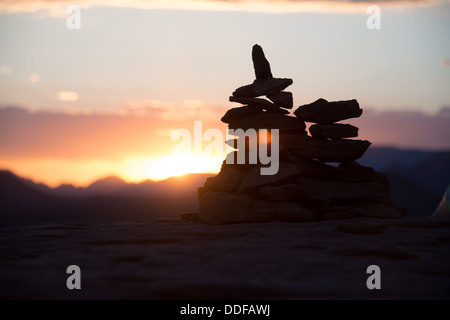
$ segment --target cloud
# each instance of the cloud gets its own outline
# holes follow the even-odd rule
[[[33,112],[17,108],[0,108],[0,158],[17,159],[59,158],[82,159],[118,159],[126,155],[164,155],[171,150],[170,134],[174,129],[181,128],[193,131],[193,120],[203,120],[203,130],[210,128],[217,128],[225,133],[226,125],[219,121],[225,109],[210,106],[203,102],[192,103],[188,101],[178,106],[170,103],[162,103],[140,104],[150,112],[136,116],[132,111],[126,115],[108,114],[74,114],[47,112]],[[359,127],[360,138],[370,140],[377,146],[394,146],[404,148],[433,149],[450,149],[450,128],[448,124],[450,120],[450,106],[435,114],[429,115],[419,112],[376,112],[366,108],[361,118],[343,121]],[[176,113],[187,113],[182,117],[176,117]]]
[[[33,73],[29,75],[29,81],[33,83],[35,83],[39,82],[40,78],[40,75],[36,73]]]
[[[130,101],[124,106],[134,115],[138,115],[145,116],[152,115],[166,121],[204,120],[212,120],[217,119],[217,115],[220,113],[225,113],[227,107],[223,106],[223,107],[212,106],[203,101],[197,100],[185,100],[179,104],[171,102],[167,102],[156,100],[144,100],[142,101]]]
[[[395,7],[433,5],[442,3],[442,0],[330,0],[242,0],[238,1],[220,0],[133,0],[126,1],[124,0],[119,1],[97,0],[87,0],[76,3],[83,9],[102,6],[103,7],[121,7],[145,9],[178,9],[185,10],[250,11],[278,13],[302,11],[317,12],[342,12],[355,11],[366,12],[361,9],[366,7],[371,4],[377,4],[386,7]],[[0,13],[28,12],[47,11],[49,16],[54,17],[67,17],[66,8],[74,2],[70,0],[18,0],[14,1],[4,1],[0,2]]]
[[[450,141],[448,138],[450,135],[450,126],[447,125],[450,121],[450,107],[446,106],[436,113],[427,114],[420,112],[412,111],[408,112],[390,111],[376,112],[369,109],[364,109],[363,115],[357,119],[352,119],[342,122],[349,123],[359,127],[359,138],[371,141],[377,146],[392,146],[407,149],[446,150],[450,150]]]
[[[210,128],[216,128],[225,134],[227,126],[219,121],[223,113],[222,109],[197,101],[188,101],[179,105],[154,101],[153,103],[143,102],[130,105],[135,110],[122,115],[112,114],[73,114],[49,112],[33,112],[15,107],[0,108],[0,168],[10,169],[19,174],[54,185],[67,181],[85,184],[101,176],[112,174],[123,175],[123,165],[131,161],[142,159],[146,160],[169,155],[178,142],[171,141],[171,134],[176,129],[188,129],[192,135],[194,127],[192,117],[197,120],[203,120],[202,126],[203,132]],[[450,106],[435,114],[426,115],[420,112],[376,112],[365,109],[362,117],[345,121],[359,127],[360,139],[366,139],[372,142],[374,146],[390,146],[408,149],[419,149],[450,150],[450,128],[448,124],[450,120]],[[185,120],[178,119],[162,120],[162,115],[166,113],[172,115],[181,112],[186,112]],[[206,112],[210,115],[210,120],[202,118],[199,113]],[[134,115],[138,110],[146,110],[148,114]]]
[[[119,159],[133,155],[141,157],[152,155],[158,156],[170,153],[173,144],[169,138],[174,129],[182,128],[193,131],[193,120],[203,120],[203,129],[220,128],[225,133],[226,125],[220,122],[221,112],[216,110],[214,121],[203,117],[199,114],[183,118],[167,117],[167,120],[162,120],[161,116],[166,112],[172,115],[187,109],[181,106],[170,111],[166,111],[165,106],[158,106],[155,110],[151,109],[149,113],[142,115],[135,115],[132,111],[121,115],[117,114],[79,113],[33,112],[23,108],[14,107],[0,108],[0,159],[26,159],[30,160],[63,158],[68,159]],[[197,106],[193,105],[187,110],[197,110]],[[206,109],[206,104],[201,104],[201,109]]]
[[[58,100],[63,101],[74,102],[78,100],[78,93],[73,91],[62,91],[58,93]]]
[[[446,67],[450,67],[450,58],[446,57],[445,56],[442,60],[442,64]]]
[[[0,67],[0,75],[8,75],[13,73],[13,67],[8,65],[3,65],[1,66]]]

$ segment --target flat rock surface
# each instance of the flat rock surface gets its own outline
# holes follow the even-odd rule
[[[365,220],[359,228],[357,219],[351,226],[352,230],[377,226],[377,222],[390,225],[376,230],[381,233],[357,234],[341,231],[343,221],[296,223],[269,223],[239,224],[216,227],[179,219],[157,219],[142,221],[41,224],[0,229],[0,298],[76,299],[80,298],[145,299],[313,299],[317,298],[358,299],[450,298],[450,220],[404,218],[400,220]],[[66,267],[74,264],[81,268],[81,290],[70,291],[66,287]],[[367,290],[367,267],[371,265],[378,265],[381,269],[381,290]]]

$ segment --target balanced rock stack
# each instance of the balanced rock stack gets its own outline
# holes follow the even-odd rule
[[[273,78],[271,71],[270,65],[266,58],[262,49],[259,45],[254,45],[252,52],[252,56],[256,78],[252,84],[241,87],[235,90],[229,100],[231,102],[236,102],[244,105],[243,107],[233,108],[227,111],[221,120],[229,125],[229,129],[247,129],[252,128],[257,130],[262,129],[270,129],[281,128],[302,133],[304,133],[305,127],[304,123],[294,118],[283,116],[290,113],[287,109],[292,109],[293,105],[293,93],[282,91],[293,83],[292,79],[278,78]],[[269,100],[261,98],[256,98],[260,96],[266,96]]]
[[[218,175],[207,179],[203,187],[198,189],[200,206],[199,221],[216,225],[243,222],[292,221],[310,221],[351,218],[357,216],[366,216],[384,218],[401,218],[403,213],[392,204],[388,182],[384,176],[370,168],[359,165],[354,161],[362,156],[370,145],[368,141],[346,139],[358,136],[358,128],[347,124],[340,124],[335,122],[360,116],[362,112],[356,100],[330,102],[320,99],[310,104],[299,107],[294,113],[296,117],[287,115],[293,106],[292,94],[283,90],[293,83],[291,79],[273,78],[270,66],[260,46],[254,45],[252,55],[256,78],[252,84],[237,88],[229,99],[245,106],[229,109],[221,120],[229,125],[229,129],[253,129],[257,132],[262,129],[279,129],[279,148],[270,152],[278,152],[279,161],[278,171],[271,175],[261,175],[261,167],[268,167],[258,161],[253,164],[248,163],[250,150],[259,146],[246,143],[245,164],[237,164],[238,151],[229,154]],[[241,136],[237,139],[226,142],[234,147],[238,146],[238,140],[246,138]],[[307,135],[305,121],[316,123],[309,128],[311,136]],[[328,165],[327,162],[338,162],[339,166]],[[273,148],[268,138],[269,150]],[[229,159],[234,159],[234,163],[230,163]],[[266,96],[269,100],[259,97]]]

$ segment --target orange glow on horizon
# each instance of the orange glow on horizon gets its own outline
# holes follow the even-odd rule
[[[156,0],[152,1],[144,0],[111,1],[95,0],[89,0],[78,4],[81,8],[85,10],[97,7],[104,7],[131,8],[145,10],[159,10],[163,9],[174,10],[217,11],[236,11],[259,12],[277,14],[300,12],[339,13],[363,13],[369,4],[377,4],[389,9],[401,9],[411,7],[423,7],[436,5],[440,3],[438,0],[420,1],[390,1],[386,0],[373,3],[369,1],[364,2],[353,2],[344,0],[300,1],[279,0],[279,1],[262,0],[224,1],[218,1],[202,0],[198,1],[180,0]],[[47,11],[49,16],[54,17],[66,17],[67,1],[24,0],[22,1],[0,3],[0,10],[9,13],[26,12]]]
[[[113,176],[124,180],[129,183],[138,183],[147,180],[151,180],[155,181],[164,180],[171,177],[180,176],[191,173],[217,173],[220,169],[223,159],[216,157],[193,154],[172,154],[158,157],[138,158],[134,158],[121,161],[113,161],[101,159],[87,160],[48,159],[36,160],[0,161],[0,169],[9,170],[20,177],[33,180],[34,182],[41,183],[53,188],[57,187],[63,184],[71,184],[77,187],[85,187],[98,180],[106,177]]]
[[[172,154],[155,158],[139,159],[130,160],[125,166],[123,170],[123,178],[128,181],[136,182],[148,179],[155,180],[163,180],[175,176],[179,176],[191,173],[217,173],[220,169],[221,164],[223,160],[217,157],[207,156],[199,154],[185,153],[186,154],[179,153],[177,154]]]

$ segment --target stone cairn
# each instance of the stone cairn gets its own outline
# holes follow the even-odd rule
[[[230,164],[225,160],[218,175],[207,179],[203,187],[198,190],[200,206],[199,221],[215,225],[244,222],[289,221],[313,221],[351,218],[357,216],[385,218],[402,218],[402,212],[393,205],[390,195],[389,186],[385,177],[371,168],[360,165],[354,161],[363,155],[370,145],[369,141],[347,139],[358,136],[358,128],[348,124],[341,124],[336,122],[361,116],[362,110],[356,100],[329,102],[323,99],[299,107],[294,113],[295,117],[288,115],[293,106],[292,93],[283,91],[294,82],[290,79],[273,78],[270,66],[261,47],[255,44],[252,51],[252,56],[256,78],[253,83],[236,89],[230,98],[230,102],[236,102],[244,105],[227,111],[221,120],[228,124],[229,129],[279,129],[279,169],[275,175],[260,175],[261,163]],[[246,142],[246,159],[248,160],[250,148],[258,148]],[[307,135],[305,121],[314,123],[309,130],[311,136]],[[235,148],[239,138],[226,142]],[[230,156],[237,160],[237,151],[233,152]],[[339,163],[338,167],[326,163],[327,162]],[[268,99],[260,98],[265,95]]]

